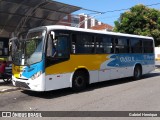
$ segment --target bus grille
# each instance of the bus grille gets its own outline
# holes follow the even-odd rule
[[[26,83],[17,81],[16,80],[15,85],[18,87],[23,88],[30,89],[30,88]]]

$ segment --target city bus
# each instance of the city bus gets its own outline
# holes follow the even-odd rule
[[[128,77],[133,78],[136,80],[141,78],[145,74],[149,73],[155,69],[154,42],[153,38],[149,37],[134,35],[111,32],[85,29],[56,25],[52,25],[50,26],[45,26],[34,28],[28,31],[26,38],[24,40],[16,39],[12,41],[12,58],[13,62],[12,71],[13,75],[12,77],[13,85],[19,87],[23,89],[34,91],[47,91],[65,88],[71,88],[77,91],[83,90],[87,85],[98,82]]]

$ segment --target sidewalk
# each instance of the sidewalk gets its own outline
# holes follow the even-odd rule
[[[1,78],[0,80],[0,93],[9,92],[19,90],[21,88],[14,87],[11,82],[9,83],[4,82]]]

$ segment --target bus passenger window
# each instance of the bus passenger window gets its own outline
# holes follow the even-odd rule
[[[115,53],[129,53],[129,40],[125,38],[116,38],[115,41]]]
[[[72,36],[72,53],[81,54],[90,54],[94,53],[94,40],[92,36],[87,34],[75,34],[73,35]]]
[[[48,57],[57,58],[68,58],[70,53],[68,52],[70,52],[69,45],[69,35],[63,34],[65,35],[62,35],[58,33],[56,33],[56,35],[54,39],[53,40],[51,36],[48,37],[47,54]]]
[[[68,41],[68,37],[64,36],[59,36],[57,40],[57,45],[55,45],[57,49],[57,52],[56,57],[61,58],[67,58],[69,55],[69,48],[68,44],[69,46]]]
[[[104,53],[113,53],[114,52],[113,45],[113,39],[110,37],[103,37],[104,51]]]
[[[143,40],[143,49],[144,53],[153,53],[154,51],[153,45],[153,41],[149,40]]]
[[[131,39],[131,43],[130,41],[131,45],[131,52],[134,53],[142,53],[142,41],[139,39]]]
[[[72,47],[71,45],[72,49],[71,47],[71,53],[75,54],[76,52],[76,43],[77,39],[76,41],[77,37],[76,39],[76,34],[72,34]]]
[[[102,37],[97,36],[96,39],[96,52],[97,54],[104,53],[103,39]]]
[[[108,53],[113,53],[114,52],[113,49],[114,51],[113,46],[113,40],[110,36],[106,36],[102,37],[98,36],[97,38],[96,36],[96,53],[102,53],[102,54],[106,53],[110,54]]]

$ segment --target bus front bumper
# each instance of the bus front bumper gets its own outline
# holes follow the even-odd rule
[[[39,79],[32,81],[34,80],[27,79],[29,80],[25,80],[18,78],[16,78],[12,76],[12,84],[15,86],[25,90],[37,91],[41,91],[39,92],[44,91],[45,91],[44,87],[45,88],[43,83],[42,82],[42,81],[37,80]]]

